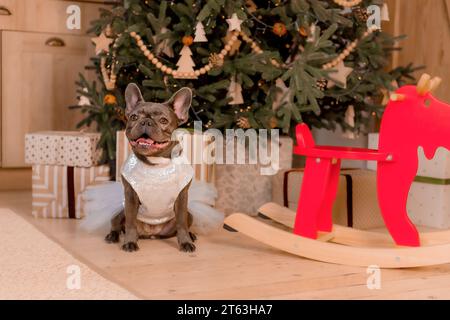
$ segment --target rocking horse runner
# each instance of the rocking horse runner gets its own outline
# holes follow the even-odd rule
[[[340,264],[361,266],[376,265],[385,268],[398,268],[423,266],[450,263],[450,231],[445,231],[419,234],[407,215],[406,206],[408,193],[418,168],[418,147],[422,146],[428,159],[432,158],[440,145],[450,150],[450,106],[435,99],[430,92],[440,84],[440,78],[431,79],[426,73],[421,78],[417,86],[404,86],[392,95],[383,117],[380,132],[379,150],[352,148],[316,146],[310,131],[305,124],[299,124],[296,129],[297,145],[293,152],[307,157],[305,170],[297,214],[286,208],[270,203],[260,208],[262,214],[293,229],[293,233],[286,232],[239,213],[230,215],[225,221],[227,225],[255,239],[282,250],[311,259]],[[332,209],[337,190],[341,159],[360,160],[374,160],[378,162],[377,179],[378,200],[385,223],[394,241],[387,235],[332,225]]]

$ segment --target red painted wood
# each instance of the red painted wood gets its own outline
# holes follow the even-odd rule
[[[324,222],[325,218],[320,218],[320,214],[323,213],[322,208],[324,201],[326,201],[329,190],[328,186],[332,169],[331,159],[324,159],[318,162],[315,158],[308,157],[306,160],[306,165],[302,182],[302,184],[294,229],[294,233],[309,238],[316,239],[319,228],[319,221]]]
[[[318,231],[327,232],[331,232],[333,223],[332,218],[332,211],[334,202],[336,198],[339,182],[340,171],[341,165],[341,160],[339,159],[334,163],[332,162],[329,175],[328,181],[328,185],[324,199],[322,203],[318,218],[318,226],[317,224]]]
[[[418,169],[418,147],[422,146],[428,159],[433,158],[437,148],[441,146],[450,150],[450,105],[441,102],[428,93],[423,96],[418,94],[415,86],[407,86],[399,89],[397,93],[406,95],[406,100],[399,102],[390,102],[384,114],[380,131],[379,151],[384,152],[395,149],[396,161],[392,163],[378,163],[377,178],[377,188],[379,201],[382,214],[387,227],[395,241],[398,245],[413,246],[420,245],[419,235],[415,227],[408,217],[406,206],[409,190]]]
[[[376,150],[360,148],[343,147],[331,146],[317,146],[313,148],[306,148],[294,147],[294,154],[304,155],[309,157],[330,158],[336,158],[354,160],[361,160],[386,161],[390,153],[381,153]]]
[[[379,150],[339,147],[315,146],[311,133],[305,124],[299,124],[296,129],[297,145],[294,149],[294,153],[307,156],[305,171],[302,185],[294,230],[295,234],[315,239],[317,238],[317,231],[331,231],[332,225],[332,207],[336,196],[340,167],[340,159],[361,160],[378,160],[377,184],[378,198],[382,214],[386,225],[393,238],[398,245],[411,246],[420,246],[420,241],[418,232],[408,217],[406,206],[409,190],[418,168],[418,147],[423,146],[427,158],[432,159],[438,147],[442,146],[450,150],[450,105],[440,102],[429,93],[422,96],[418,94],[415,86],[406,86],[399,89],[396,93],[405,95],[406,99],[402,101],[390,101],[387,107],[382,121],[380,133]]]
[[[307,125],[305,124],[300,124],[296,126],[296,132],[297,148],[301,148],[303,149],[308,148],[312,148],[316,145],[315,144],[313,137]]]

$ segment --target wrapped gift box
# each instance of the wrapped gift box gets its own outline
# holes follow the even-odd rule
[[[382,227],[384,224],[378,204],[377,199],[375,176],[374,172],[363,170],[343,170],[341,173],[338,190],[333,209],[333,220],[336,224],[348,226],[360,229],[369,229]],[[295,169],[285,171],[274,177],[273,187],[273,200],[278,203],[296,211],[304,173],[303,169]]]
[[[344,131],[340,126],[337,126],[335,130],[330,130],[323,128],[320,129],[316,128],[312,128],[311,132],[312,132],[314,139],[316,145],[337,146],[343,147],[362,148],[367,148],[368,143],[366,135],[362,134],[355,136],[352,138],[345,137],[349,132]],[[366,161],[360,161],[342,159],[342,167],[350,169],[366,169]]]
[[[206,146],[212,142],[211,136],[198,134],[187,134],[180,135],[180,142],[187,157],[190,161],[194,169],[196,180],[204,181],[210,183],[214,183],[214,164],[207,164],[203,159],[203,150],[205,150]],[[121,174],[121,169],[131,152],[131,147],[125,134],[125,131],[118,131],[116,136],[117,140],[116,150],[116,180],[120,182]]]
[[[379,133],[369,133],[368,138],[368,148],[377,150],[378,149]],[[377,162],[375,161],[367,161],[367,169],[369,170],[376,171],[377,169]]]
[[[95,166],[88,168],[65,166],[34,164],[32,167],[32,213],[35,217],[54,218],[76,218],[78,219],[83,217],[82,206],[82,199],[81,195],[87,186],[98,184],[109,180],[109,167],[106,165]]]
[[[261,158],[258,158],[255,164],[250,164],[249,158],[250,152],[249,148],[245,148],[245,164],[218,164],[216,167],[216,185],[218,192],[218,198],[216,202],[216,208],[228,214],[239,212],[251,215],[257,215],[259,206],[271,201],[273,189],[272,187],[273,175],[268,175],[262,174],[263,170],[272,167],[268,164],[261,164]],[[279,171],[292,168],[293,152],[293,141],[290,137],[284,136],[279,136]],[[269,143],[262,151],[258,143],[258,154],[272,155]],[[234,144],[234,154],[237,158],[238,143]],[[226,157],[227,147],[225,143],[223,153]]]
[[[368,170],[344,170],[340,173],[347,179],[347,183],[352,185],[347,187],[348,192],[352,192],[348,199],[351,199],[353,216],[353,227],[360,229],[365,229],[380,228],[385,226],[385,224],[379,207],[377,193],[376,173]],[[339,221],[339,217],[344,214],[341,212],[337,212],[335,216],[337,222]]]
[[[76,167],[89,167],[98,165],[101,157],[101,150],[96,148],[100,137],[100,133],[90,133],[65,131],[48,131],[46,132],[39,132],[26,134],[25,139],[25,162],[29,164],[56,165],[60,165]]]
[[[419,157],[419,167],[417,175],[423,177],[428,177],[440,179],[450,179],[450,152],[445,149],[441,147],[442,148],[438,148],[433,159],[429,160],[426,157],[422,148],[420,148],[418,153]]]
[[[438,148],[433,159],[429,160],[426,157],[422,148],[420,146],[418,150],[419,166],[417,174],[419,176],[435,178],[442,179],[450,179],[450,152],[443,148]],[[369,136],[369,149],[378,149],[379,135],[378,133],[370,133]],[[372,170],[376,170],[376,163],[371,161],[368,164],[368,169]]]
[[[407,206],[408,214],[411,220],[417,225],[441,229],[450,229],[450,179],[442,179],[421,177],[417,177],[415,182],[412,185],[409,194]]]
[[[450,152],[443,148],[438,148],[433,159],[428,160],[425,155],[423,149],[419,146],[418,151],[419,166],[417,176],[410,189],[407,206],[408,214],[411,220],[416,224],[422,226],[442,229],[446,229],[450,228]],[[379,133],[369,134],[369,148],[378,149]],[[368,163],[368,168],[372,170],[376,170],[376,163]]]

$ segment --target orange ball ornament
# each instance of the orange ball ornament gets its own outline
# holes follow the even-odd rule
[[[300,27],[298,31],[301,36],[306,37],[308,36],[308,32],[306,31],[304,27]]]
[[[276,35],[280,37],[284,36],[287,32],[287,30],[286,25],[280,22],[278,22],[273,25],[272,32]]]
[[[272,116],[269,122],[270,127],[271,129],[275,129],[278,125],[278,121],[277,118],[273,117]]]
[[[191,36],[185,36],[182,38],[182,42],[185,46],[189,46],[192,45],[193,41],[193,37]]]
[[[104,101],[103,99],[104,104],[110,105],[118,103],[117,102],[117,100],[115,96],[111,94],[107,94],[106,96],[105,94]]]

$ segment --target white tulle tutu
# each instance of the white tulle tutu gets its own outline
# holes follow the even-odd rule
[[[102,184],[88,187],[82,194],[84,202],[84,212],[86,216],[81,223],[81,227],[85,230],[91,232],[109,228],[111,219],[124,210],[124,190],[121,182],[108,182]],[[194,180],[189,188],[188,197],[188,211],[193,215],[193,224],[190,229],[195,233],[202,234],[207,234],[222,227],[225,214],[213,208],[217,196],[217,192],[214,185]]]

